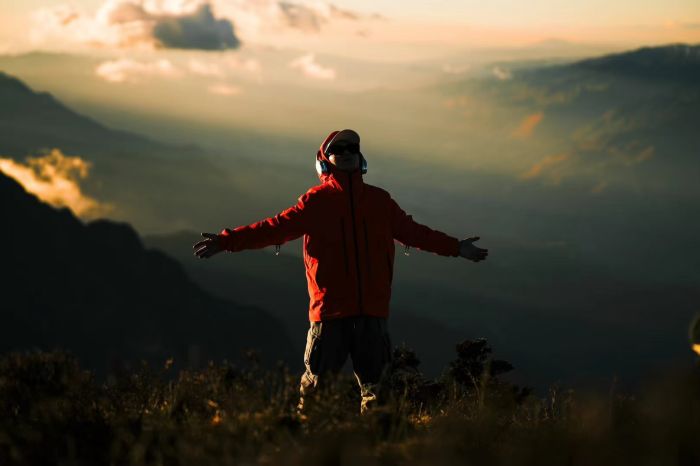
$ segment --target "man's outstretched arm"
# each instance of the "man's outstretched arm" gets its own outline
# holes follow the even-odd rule
[[[257,249],[279,244],[298,238],[308,231],[318,211],[313,195],[309,191],[298,199],[297,204],[274,216],[246,226],[240,226],[233,229],[226,228],[218,234],[210,233],[202,233],[204,240],[197,243],[193,246],[195,256],[202,258],[207,258],[221,251],[227,251],[236,252],[248,249]]]
[[[412,216],[408,214],[391,198],[391,215],[394,238],[406,245],[445,256],[460,256],[475,262],[485,260],[488,254],[488,250],[479,248],[473,244],[480,237],[471,237],[461,241],[440,231],[434,230],[413,220]]]

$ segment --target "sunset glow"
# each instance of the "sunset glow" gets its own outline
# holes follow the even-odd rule
[[[545,115],[541,112],[537,112],[526,117],[521,121],[520,125],[516,128],[512,134],[513,137],[522,139],[530,137],[533,133],[535,129],[540,123]]]
[[[36,1],[14,2],[4,8],[0,17],[0,52],[19,52],[37,48],[68,51],[96,49],[134,49],[144,51],[183,46],[187,48],[232,49],[248,45],[266,45],[304,49],[308,52],[354,55],[361,50],[363,54],[390,59],[404,59],[410,55],[424,55],[429,48],[434,56],[445,52],[441,47],[510,47],[556,39],[575,42],[622,44],[628,47],[649,42],[700,42],[700,3],[686,0],[669,3],[656,0],[642,4],[628,0],[611,4],[598,1],[565,3],[548,0],[524,3],[512,1],[470,4],[454,1],[441,2],[438,9],[424,2],[403,2],[398,9],[395,3],[343,0],[331,3],[317,1],[279,2],[272,0],[245,1],[205,0],[154,1],[144,0],[77,0],[69,3]],[[201,41],[204,35],[179,36],[183,22],[215,32]],[[195,43],[186,41],[197,37]]]

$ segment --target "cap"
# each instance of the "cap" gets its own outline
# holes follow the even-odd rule
[[[330,139],[324,148],[324,152],[328,153],[327,152],[331,145],[337,142],[343,141],[355,143],[360,144],[360,137],[358,133],[353,130],[349,129],[343,129],[337,133],[334,137]]]

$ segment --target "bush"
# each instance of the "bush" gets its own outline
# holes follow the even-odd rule
[[[355,379],[342,375],[328,384],[310,412],[303,416],[296,413],[298,377],[282,365],[270,370],[260,367],[253,353],[244,365],[210,364],[202,370],[172,373],[172,359],[156,369],[144,363],[132,371],[115,375],[99,384],[89,372],[81,370],[76,360],[66,352],[9,354],[0,359],[0,464],[156,465],[239,464],[442,464],[528,464],[536,465],[587,464],[682,465],[700,464],[700,385],[697,375],[650,388],[638,396],[577,397],[573,391],[554,388],[541,399],[498,378],[513,368],[508,362],[491,359],[492,350],[484,339],[458,344],[456,359],[449,364],[442,377],[432,381],[420,373],[418,356],[407,348],[397,348],[384,385],[387,403],[364,416],[358,414],[359,399]]]

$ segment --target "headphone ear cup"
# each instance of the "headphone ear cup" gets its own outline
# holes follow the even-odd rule
[[[368,165],[367,162],[362,153],[360,153],[360,157],[361,171],[362,174],[366,174],[367,172]]]
[[[329,173],[328,165],[326,161],[317,159],[315,164],[317,173],[320,175],[324,175]]]

